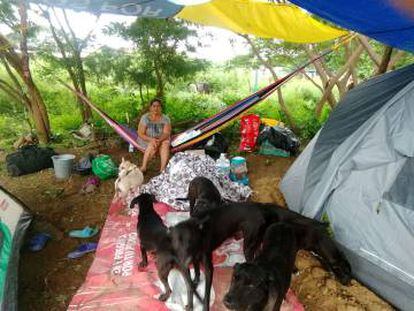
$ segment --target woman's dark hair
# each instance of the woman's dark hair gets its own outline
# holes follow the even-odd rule
[[[159,102],[160,105],[162,109],[164,108],[163,105],[163,103],[161,99],[159,98],[155,98],[151,100],[149,106],[150,108],[155,102]]]

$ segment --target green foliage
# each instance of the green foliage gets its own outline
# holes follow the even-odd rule
[[[94,103],[113,118],[119,122],[127,124],[129,119],[130,121],[137,116],[142,113],[143,106],[141,102],[136,95],[132,93],[123,91],[113,87],[109,86],[100,87],[94,86],[96,87],[90,88],[90,96],[93,103]],[[99,126],[103,126],[105,123],[100,117],[95,115],[94,119],[94,123]]]
[[[136,71],[142,74],[136,74],[135,77],[138,81],[142,77],[152,75],[157,83],[157,91],[158,95],[162,96],[166,84],[171,83],[177,78],[188,77],[204,67],[205,63],[200,61],[191,60],[187,57],[186,52],[194,51],[195,47],[188,43],[188,39],[196,34],[195,30],[191,30],[185,26],[184,22],[170,19],[166,20],[160,19],[142,18],[138,18],[131,26],[127,27],[122,24],[113,24],[107,31],[112,34],[118,34],[122,36],[126,39],[132,40],[136,45],[136,51],[139,55],[141,60]]]
[[[293,43],[272,39],[268,39],[256,38],[252,40],[254,45],[259,52],[262,58],[268,61],[272,67],[280,67],[293,68],[307,60],[307,56],[304,49],[302,44]],[[259,63],[255,55],[256,63]]]
[[[246,69],[222,67],[212,67],[207,70],[199,73],[193,77],[192,82],[203,82],[208,84],[211,89],[210,93],[204,94],[190,91],[188,81],[182,80],[168,87],[165,99],[165,113],[169,115],[173,123],[173,128],[175,132],[188,128],[193,123],[211,116],[231,104],[251,94],[249,82],[250,71]],[[130,88],[121,88],[109,82],[93,83],[88,84],[89,95],[92,101],[114,119],[122,123],[135,127],[138,119],[147,110],[146,101],[142,102],[136,89]],[[307,80],[296,78],[282,87],[286,103],[300,129],[300,136],[304,139],[309,139],[315,134],[326,119],[329,113],[329,109],[325,109],[320,120],[316,120],[314,111],[316,103],[320,97],[320,92]],[[75,97],[65,88],[56,84],[51,79],[39,80],[38,84],[48,109],[53,133],[61,137],[65,141],[71,137],[70,131],[78,129],[82,122]],[[30,130],[25,119],[24,112],[21,105],[12,103],[4,94],[0,93],[0,140],[2,145],[10,144],[20,135]],[[279,108],[276,93],[255,107],[248,113],[256,113],[263,117],[274,118],[286,122],[286,118]],[[230,141],[237,143],[239,139],[239,122],[235,122],[222,131]],[[92,121],[96,128],[109,134],[115,135],[112,131],[100,117],[94,114]],[[181,127],[174,126],[183,123]],[[150,96],[154,94],[152,89]]]
[[[398,61],[395,67],[396,68],[400,68],[414,63],[414,54],[410,53],[404,53],[403,57]]]

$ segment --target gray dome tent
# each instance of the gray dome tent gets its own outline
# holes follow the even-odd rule
[[[413,65],[373,78],[351,90],[339,104],[326,123],[294,163],[284,177],[281,184],[281,190],[290,209],[307,216],[320,219],[327,218],[332,226],[335,238],[349,259],[356,277],[394,305],[404,310],[412,310],[414,304],[414,66]]]

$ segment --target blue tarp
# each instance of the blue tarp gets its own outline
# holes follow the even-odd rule
[[[32,2],[60,7],[69,8],[78,11],[88,11],[96,14],[105,13],[109,13],[125,15],[133,15],[143,17],[147,17],[164,18],[176,15],[184,6],[177,5],[167,0],[104,0],[106,1],[98,0],[36,0]]]
[[[398,1],[386,0],[337,0],[333,1],[325,0],[291,0],[289,1],[331,22],[347,29],[361,33],[391,46],[408,51],[414,52],[414,11],[411,7],[411,13],[406,9],[399,8],[394,4]],[[406,0],[407,3],[411,1]]]

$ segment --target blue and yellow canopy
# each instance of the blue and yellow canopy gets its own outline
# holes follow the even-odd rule
[[[361,33],[394,47],[414,52],[414,7],[413,0],[366,0],[362,1],[352,0],[290,0],[293,4],[283,4],[271,1],[259,0],[118,0],[28,0],[32,2],[41,3],[97,13],[111,13],[147,17],[164,18],[174,16],[196,23],[226,28],[238,33],[255,35],[260,37],[282,39],[288,41],[306,43],[319,42],[339,37],[345,34],[344,31],[320,22],[300,8],[302,8],[343,28]],[[200,4],[194,5],[182,5],[195,2]]]
[[[242,34],[250,34],[265,38],[275,38],[297,43],[314,43],[333,39],[345,35],[345,31],[329,26],[318,21],[303,10],[292,4],[282,4],[264,1],[242,0],[221,0],[205,1],[201,4],[185,6],[176,4],[179,0],[175,1],[159,0],[74,0],[32,0],[34,2],[70,8],[75,10],[88,11],[95,13],[111,13],[147,17],[164,18],[174,16],[198,24],[221,27]]]

